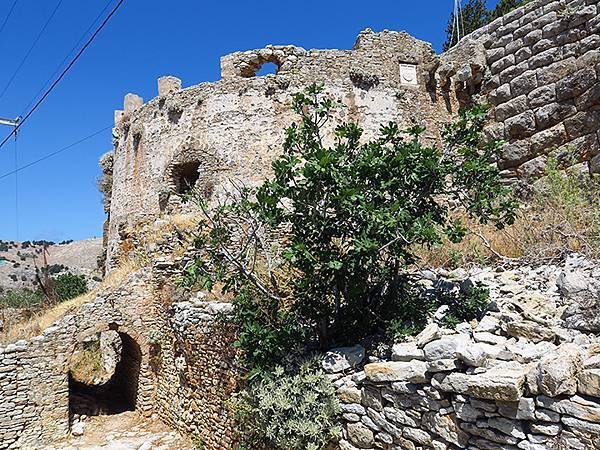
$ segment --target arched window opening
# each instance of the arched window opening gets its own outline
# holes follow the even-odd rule
[[[173,170],[174,180],[173,180],[178,194],[183,195],[191,191],[195,186],[199,178],[199,173],[200,163],[195,161],[176,165]]]
[[[107,331],[92,335],[78,346],[70,361],[69,380],[69,412],[71,420],[81,415],[92,416],[117,414],[127,411],[132,411],[136,409],[138,392],[139,376],[142,356],[141,350],[137,342],[127,334],[114,331]]]
[[[279,67],[276,63],[272,62],[264,62],[258,69],[255,76],[262,76],[271,75],[269,74],[275,75],[278,73]]]

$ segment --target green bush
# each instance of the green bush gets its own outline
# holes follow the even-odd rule
[[[19,290],[11,290],[0,292],[0,308],[19,308],[36,307],[42,305],[43,295],[38,291],[34,291],[26,289],[21,289]]]
[[[315,342],[322,348],[354,341],[380,330],[394,317],[403,319],[408,311],[423,310],[410,294],[409,282],[401,273],[417,260],[416,249],[441,243],[446,236],[453,242],[461,241],[466,229],[450,216],[450,199],[464,208],[465,215],[500,228],[513,222],[516,203],[501,181],[497,167],[491,164],[501,143],[482,139],[482,131],[487,109],[480,107],[460,112],[459,119],[444,128],[445,150],[422,145],[419,138],[424,129],[418,125],[402,131],[394,122],[383,126],[379,138],[364,143],[361,129],[354,123],[343,123],[336,127],[334,145],[325,146],[322,130],[331,118],[336,105],[322,95],[320,86],[313,86],[294,98],[294,107],[301,121],[288,128],[283,154],[272,163],[274,176],[256,189],[240,189],[228,202],[211,211],[199,200],[206,219],[200,224],[196,245],[201,255],[187,270],[184,285],[201,285],[204,289],[219,288],[236,296],[250,285],[238,307],[255,309],[251,314],[238,314],[239,324],[248,330],[247,339],[238,343],[245,351],[250,370],[278,359],[282,349],[289,349],[294,337]],[[280,233],[285,230],[280,254],[270,255],[269,238]],[[290,321],[305,333],[281,332],[281,325]],[[260,349],[261,336],[267,336],[269,344]]]
[[[66,301],[84,294],[88,291],[86,279],[83,275],[75,275],[68,273],[52,278],[53,283],[54,295],[58,301]]]
[[[341,430],[337,422],[340,408],[333,384],[317,366],[318,362],[315,360],[304,363],[293,373],[288,373],[280,367],[251,384],[248,390],[241,395],[234,404],[235,412],[242,440],[242,448],[251,449],[261,448],[295,450],[316,450],[323,449],[339,438]]]
[[[402,310],[387,325],[387,335],[394,340],[401,340],[408,336],[417,334],[424,329],[430,316],[439,308],[443,306],[449,307],[441,324],[449,328],[453,328],[460,323],[482,318],[489,303],[489,290],[480,286],[466,286],[459,289],[446,290],[439,289],[426,295],[418,292],[407,292]]]

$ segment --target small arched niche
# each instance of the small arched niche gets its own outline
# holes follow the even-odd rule
[[[175,165],[172,170],[172,181],[175,187],[177,194],[184,195],[190,192],[195,187],[200,175],[199,168],[200,170],[200,161],[191,161]]]
[[[71,418],[77,415],[95,416],[117,414],[127,411],[134,411],[137,406],[139,379],[142,357],[142,353],[139,345],[132,337],[125,333],[110,330],[91,334],[79,343],[69,362],[69,413]]]

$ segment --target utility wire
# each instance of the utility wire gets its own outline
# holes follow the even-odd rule
[[[80,38],[74,46],[69,51],[53,73],[45,82],[36,94],[24,109],[21,115],[24,115],[25,111],[27,111],[40,95],[49,84],[60,71],[63,66],[66,62],[71,54],[76,50],[93,28],[94,26],[104,14],[110,5],[114,0],[109,0],[105,6],[90,24],[86,31],[82,34]]]
[[[15,128],[0,144],[0,150],[4,145],[18,130],[24,123],[37,109],[54,89],[60,82],[89,46],[100,32],[106,25],[125,0],[119,0],[119,1],[92,35],[59,76],[46,91],[27,114],[20,120],[18,125]]]
[[[17,174],[23,170],[39,163],[74,147],[102,133],[113,127],[113,125],[109,125],[73,143],[66,146],[55,151],[45,155],[38,159],[31,162],[20,167],[15,167],[15,169],[9,172],[0,175],[0,180],[8,177],[12,175]]]
[[[41,38],[49,24],[55,15],[63,1],[64,0],[59,0],[56,6],[48,18],[35,39],[22,59],[20,63],[13,73],[9,80],[3,89],[0,93],[0,99],[3,97],[22,68],[34,49],[37,44]]]
[[[16,5],[18,2],[18,0],[15,0],[10,8],[8,13],[4,20],[0,26],[0,34],[1,34],[5,27],[14,10]]]

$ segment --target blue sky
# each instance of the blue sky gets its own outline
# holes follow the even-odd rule
[[[156,96],[156,79],[163,75],[175,75],[182,79],[184,87],[219,78],[219,57],[230,52],[262,47],[268,44],[294,44],[307,48],[351,48],[358,33],[364,28],[404,30],[421,39],[430,41],[439,52],[445,37],[444,31],[453,0],[385,0],[368,2],[351,0],[258,1],[126,0],[120,10],[58,87],[22,128],[17,143],[19,167],[113,124],[113,110],[121,108],[124,94],[134,92],[148,100]],[[0,148],[0,239],[9,240],[46,239],[55,241],[100,236],[104,217],[96,184],[99,156],[112,148],[109,129],[86,142],[19,173],[18,236],[15,206],[15,178],[1,176],[14,169],[14,142]],[[0,117],[15,117],[21,113],[109,0],[63,0],[42,37],[0,101]],[[0,36],[0,93],[59,1],[59,0],[20,0]],[[0,0],[0,25],[6,16],[13,0]],[[0,127],[1,138],[11,130],[6,127]]]

